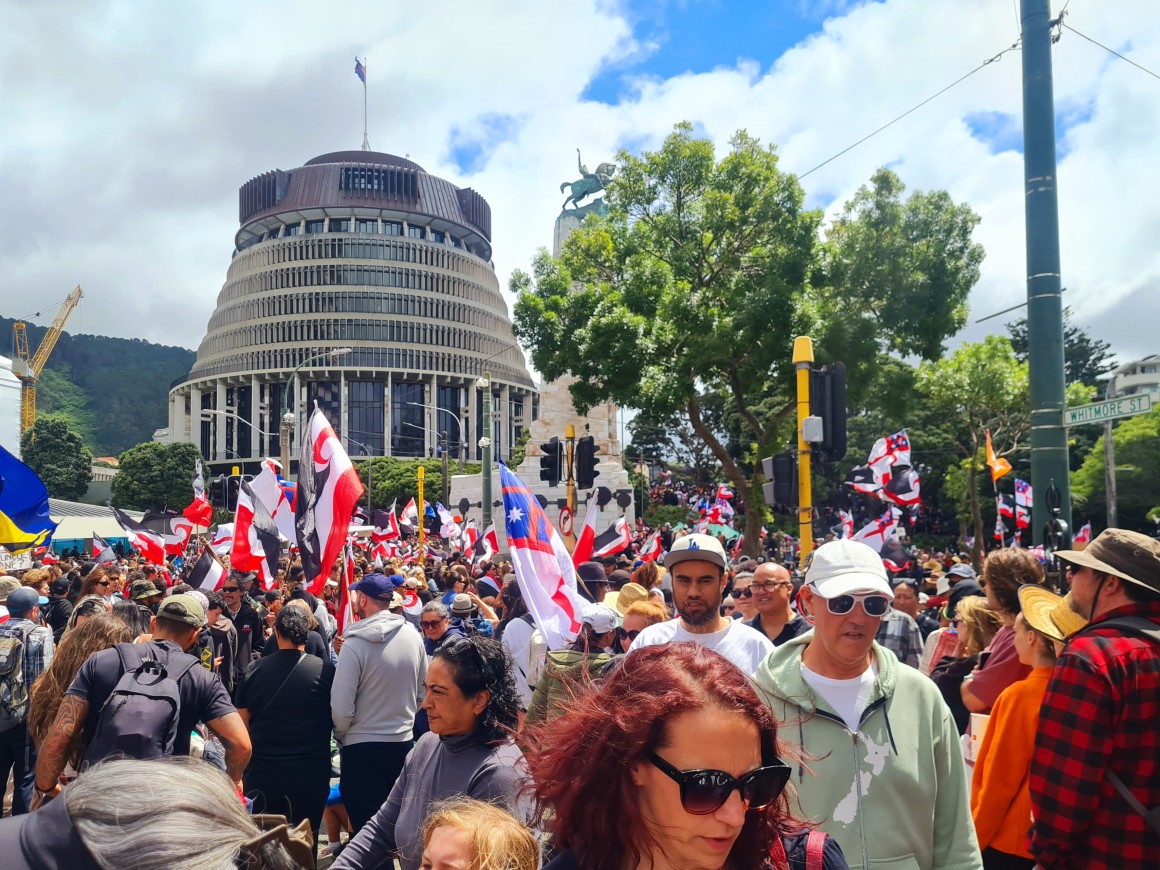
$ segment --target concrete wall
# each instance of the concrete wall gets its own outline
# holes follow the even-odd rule
[[[12,360],[0,356],[0,445],[19,458],[20,452],[21,381],[12,373]]]

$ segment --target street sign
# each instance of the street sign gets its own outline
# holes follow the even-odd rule
[[[1065,409],[1063,415],[1065,427],[1087,424],[1101,424],[1112,420],[1135,416],[1150,411],[1152,407],[1152,395],[1147,393],[1133,395]]]

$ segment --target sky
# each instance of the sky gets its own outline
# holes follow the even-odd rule
[[[501,286],[551,240],[561,182],[576,179],[576,148],[590,167],[625,150],[654,149],[678,121],[689,120],[724,153],[730,135],[740,127],[779,148],[782,168],[801,175],[1018,41],[1017,0],[450,0],[435,4],[348,1],[335,7],[308,2],[109,2],[0,0],[0,314],[45,323],[75,284],[86,294],[66,329],[197,348],[223,282],[237,228],[237,190],[245,181],[272,168],[293,169],[318,154],[361,146],[364,90],[353,70],[355,55],[367,58],[370,143],[374,149],[411,157],[432,173],[481,192],[492,206],[494,259]],[[1160,81],[1067,30],[1054,50],[1063,286],[1077,323],[1110,344],[1123,361],[1160,351],[1154,324],[1160,321],[1160,160]],[[979,324],[974,321],[1025,300],[1025,278],[1020,53],[1012,50],[907,118],[802,179],[808,205],[835,214],[880,165],[890,166],[911,189],[945,189],[983,217],[976,236],[988,253],[971,302],[971,324],[947,346],[999,331],[1017,312]],[[1066,24],[1160,73],[1160,5],[1154,0],[1068,0]]]

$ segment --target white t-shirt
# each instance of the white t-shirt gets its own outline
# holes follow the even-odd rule
[[[504,629],[501,645],[508,653],[511,659],[513,675],[521,705],[525,710],[530,705],[533,689],[528,684],[528,679],[526,670],[529,660],[531,638],[534,630],[523,617],[509,621]]]
[[[630,651],[643,647],[673,642],[694,642],[713,650],[735,664],[747,676],[751,675],[775,647],[764,635],[736,620],[729,620],[725,630],[706,634],[693,634],[684,629],[679,618],[649,626],[642,630],[630,647]]]
[[[876,660],[858,677],[847,679],[834,679],[825,677],[813,671],[802,662],[801,669],[803,680],[841,716],[852,733],[856,733],[859,729],[862,714],[868,704],[878,670]]]

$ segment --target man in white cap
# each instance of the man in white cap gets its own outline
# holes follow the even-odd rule
[[[790,740],[799,739],[807,762],[799,763],[794,777],[803,816],[818,821],[818,827],[838,841],[852,869],[896,864],[941,870],[976,870],[983,866],[969,808],[967,781],[957,727],[935,684],[913,668],[904,666],[874,638],[893,596],[881,558],[870,546],[846,539],[824,544],[816,550],[806,573],[801,602],[815,624],[814,630],[776,647],[752,678]]]
[[[641,647],[679,641],[698,643],[715,651],[735,664],[746,674],[752,673],[773,647],[772,643],[760,633],[739,621],[722,616],[720,610],[724,596],[726,559],[725,551],[717,538],[703,534],[691,534],[678,539],[664,559],[664,566],[672,582],[673,601],[678,614],[678,619],[651,625],[642,630],[630,648],[630,652]]]

